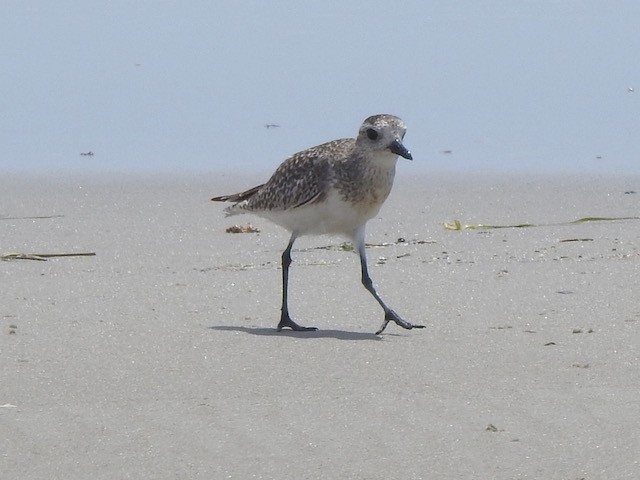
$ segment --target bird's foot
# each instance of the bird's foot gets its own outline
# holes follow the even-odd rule
[[[385,311],[385,318],[383,323],[379,330],[375,333],[378,335],[382,333],[386,328],[389,322],[391,321],[395,322],[398,326],[409,330],[415,328],[425,328],[425,325],[416,325],[409,322],[403,319],[393,310],[389,309],[390,310]]]
[[[289,316],[283,316],[280,321],[277,327],[277,331],[281,331],[284,328],[289,328],[294,331],[314,331],[318,329],[315,327],[306,327],[299,325],[292,320]]]

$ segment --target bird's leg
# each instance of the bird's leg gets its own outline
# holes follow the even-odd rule
[[[291,318],[288,311],[288,278],[289,268],[292,261],[291,256],[291,250],[294,242],[297,237],[296,233],[293,233],[287,246],[282,255],[282,278],[283,282],[282,293],[282,299],[281,318],[276,330],[280,332],[283,328],[288,327],[295,331],[313,331],[318,329],[314,327],[307,327],[301,326],[294,322]]]
[[[393,310],[388,307],[377,293],[373,285],[373,283],[368,271],[365,249],[364,234],[363,227],[355,233],[355,238],[361,263],[362,283],[366,289],[370,292],[383,309],[385,314],[384,320],[382,325],[376,333],[377,336],[384,331],[390,321],[394,322],[399,326],[406,329],[420,328],[424,328],[424,325],[415,325],[403,319]]]

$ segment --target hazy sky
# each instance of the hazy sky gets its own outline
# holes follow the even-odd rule
[[[200,1],[124,0],[98,1],[2,0],[0,7],[0,166],[4,169],[72,171],[117,170],[271,170],[289,154],[331,139],[354,136],[362,120],[373,113],[395,113],[409,125],[405,142],[415,156],[412,168],[421,170],[535,172],[585,172],[640,173],[640,2],[607,0],[339,1]],[[79,156],[91,150],[94,156]]]

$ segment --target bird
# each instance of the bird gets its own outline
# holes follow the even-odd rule
[[[384,310],[384,321],[375,334],[380,335],[391,321],[404,329],[425,328],[407,321],[385,304],[377,292],[368,271],[365,247],[365,228],[367,221],[376,216],[391,191],[398,157],[413,160],[412,154],[403,144],[406,128],[403,121],[394,115],[378,114],[364,119],[356,138],[337,139],[293,154],[283,161],[267,182],[239,193],[214,197],[213,202],[233,202],[225,210],[226,216],[248,213],[265,218],[289,231],[291,236],[281,257],[282,271],[282,299],[280,320],[276,331],[286,328],[296,331],[314,331],[316,327],[301,326],[291,318],[288,305],[289,269],[292,262],[291,251],[296,239],[303,235],[339,234],[350,239],[359,256],[361,267],[361,282]]]

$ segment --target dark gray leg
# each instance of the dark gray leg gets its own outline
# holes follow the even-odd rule
[[[297,237],[296,233],[293,233],[287,246],[282,255],[282,278],[283,282],[282,293],[282,299],[281,318],[276,330],[280,332],[283,328],[288,327],[295,331],[313,331],[318,329],[314,327],[303,327],[294,322],[290,317],[288,310],[288,278],[289,268],[292,261],[290,253],[293,245]]]
[[[377,335],[383,332],[391,320],[401,327],[406,329],[421,328],[425,327],[422,325],[415,325],[403,319],[394,311],[388,307],[377,293],[374,287],[368,271],[365,248],[364,235],[364,229],[361,229],[353,236],[356,243],[361,263],[362,283],[366,289],[370,292],[383,309],[385,314],[384,321],[381,327],[376,333]]]

